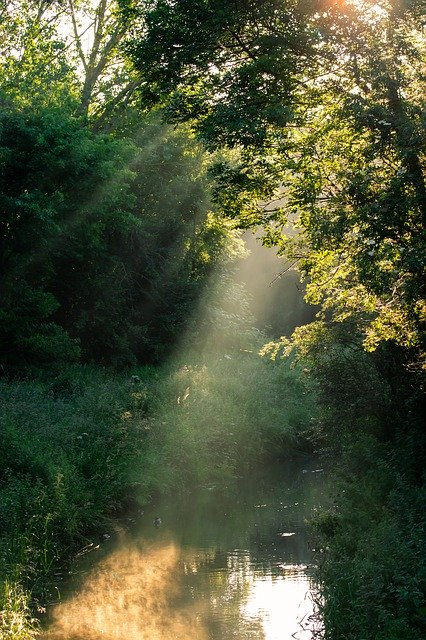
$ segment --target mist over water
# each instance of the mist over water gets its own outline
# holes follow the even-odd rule
[[[84,581],[81,588],[76,595],[56,607],[52,615],[51,629],[43,637],[54,640],[77,639],[91,640],[121,638],[155,640],[170,638],[188,639],[196,637],[202,639],[206,637],[201,626],[192,620],[190,609],[173,610],[171,602],[178,592],[178,587],[175,579],[181,557],[180,550],[172,543],[155,545],[141,550],[137,544],[131,544],[127,542],[101,561]]]
[[[199,488],[187,496],[171,496],[152,505],[129,533],[121,535],[77,564],[68,595],[64,593],[62,602],[50,613],[50,624],[42,640],[114,640],[121,637],[130,640],[248,640],[309,640],[315,623],[309,574],[312,557],[308,542],[305,520],[322,498],[323,476],[312,469],[293,467],[282,474],[275,469],[246,480],[241,479],[228,488],[227,496],[211,487]],[[160,513],[163,523],[158,530],[153,524],[153,517]]]

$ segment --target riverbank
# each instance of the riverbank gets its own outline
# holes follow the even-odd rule
[[[284,463],[296,455],[312,456],[313,442],[322,446],[324,459],[333,474],[332,506],[316,512],[318,606],[324,622],[323,637],[328,640],[411,640],[425,632],[424,592],[424,493],[422,487],[421,395],[412,397],[407,405],[398,404],[408,393],[399,377],[387,393],[384,379],[364,389],[354,428],[353,398],[360,398],[358,368],[349,371],[347,357],[344,361],[345,378],[338,369],[340,354],[322,371],[325,387],[317,386],[315,395],[287,360],[272,362],[251,352],[230,352],[157,368],[143,367],[120,374],[98,368],[77,366],[47,371],[32,380],[0,382],[1,474],[0,479],[1,639],[30,640],[38,635],[38,617],[50,602],[58,600],[56,576],[79,549],[97,545],[129,511],[144,508],[154,497],[173,491],[183,495],[189,488],[204,487],[225,492],[234,479],[279,459]],[[372,358],[358,354],[366,379],[372,379]],[[325,395],[328,390],[346,402],[331,404]],[[392,437],[388,437],[389,421],[392,416]],[[317,380],[321,362],[315,361]],[[382,397],[382,405],[371,400]]]
[[[1,382],[1,457],[2,461],[0,492],[2,507],[0,519],[1,582],[2,633],[9,638],[29,638],[34,636],[37,624],[33,614],[43,611],[47,601],[55,597],[52,575],[76,550],[102,534],[110,517],[115,517],[133,499],[134,489],[130,475],[131,466],[141,459],[146,448],[146,436],[138,414],[142,402],[125,376],[114,376],[100,369],[85,367],[69,367],[34,380]]]
[[[321,444],[323,456],[333,470],[333,506],[319,514],[315,524],[317,530],[319,605],[324,624],[323,640],[411,640],[424,637],[426,630],[425,600],[426,582],[424,465],[426,445],[424,426],[424,376],[421,370],[407,362],[407,353],[388,343],[372,354],[365,351],[352,333],[338,326],[331,330],[324,328],[322,341],[302,344],[307,376],[317,379],[317,395],[320,412],[316,441]]]
[[[421,477],[415,473],[415,467],[421,455],[422,442],[417,440],[419,451],[415,456],[409,446],[382,444],[374,438],[359,434],[346,443],[338,468],[334,470],[334,503],[331,508],[321,511],[314,522],[317,538],[319,567],[316,576],[320,597],[318,604],[324,626],[324,640],[412,640],[426,635],[425,582],[425,492]]]
[[[121,375],[97,368],[77,366],[53,370],[33,380],[1,382],[1,457],[4,462],[1,472],[0,497],[3,506],[0,516],[0,551],[2,559],[0,604],[2,634],[15,640],[29,639],[37,634],[36,614],[42,612],[49,601],[57,598],[52,575],[79,549],[95,541],[110,529],[110,523],[128,509],[146,504],[154,492],[167,492],[169,488],[223,482],[257,465],[280,456],[288,458],[307,444],[303,433],[314,409],[314,399],[288,364],[273,364],[252,353],[240,353],[214,358],[207,363],[179,364],[162,368],[144,367]]]

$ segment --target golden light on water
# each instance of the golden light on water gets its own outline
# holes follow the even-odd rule
[[[228,555],[227,567],[205,569],[214,558],[214,550],[193,550],[180,548],[176,543],[163,540],[142,546],[135,543],[124,543],[122,547],[99,562],[87,577],[77,594],[57,605],[51,615],[51,623],[42,640],[206,640],[214,638],[225,640],[229,638],[265,640],[307,640],[312,637],[306,629],[312,612],[312,603],[309,597],[309,582],[301,567],[283,565],[281,575],[261,575],[252,567],[249,553]],[[183,594],[184,582],[187,590]]]
[[[190,608],[175,610],[171,604],[174,597],[178,596],[176,574],[179,570],[180,551],[172,542],[141,551],[136,545],[125,546],[113,553],[96,567],[76,595],[60,604],[54,609],[51,627],[44,636],[45,640],[153,640],[175,639],[180,640],[206,639],[202,625],[198,622]]]
[[[308,597],[310,586],[308,578],[301,573],[294,575],[280,577],[274,579],[270,577],[256,579],[252,586],[248,600],[242,610],[244,617],[260,619],[264,634],[265,640],[308,640],[312,639],[311,624],[311,618],[314,613],[312,599]]]

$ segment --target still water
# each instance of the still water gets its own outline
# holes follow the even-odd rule
[[[319,625],[314,616],[310,577],[313,560],[305,521],[321,503],[325,475],[314,467],[303,467],[299,465],[270,470],[247,479],[239,479],[226,487],[201,487],[189,494],[176,494],[163,499],[145,511],[129,532],[115,535],[78,561],[66,587],[62,587],[62,601],[51,609],[44,640],[312,640]],[[163,522],[157,529],[153,522],[158,515]]]

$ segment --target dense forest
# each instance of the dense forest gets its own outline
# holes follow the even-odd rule
[[[0,0],[0,638],[15,640],[38,637],[39,619],[53,595],[53,574],[112,520],[149,502],[156,493],[203,483],[221,483],[255,467],[301,455],[319,455],[333,477],[332,506],[319,512],[311,524],[319,554],[315,578],[324,640],[412,640],[426,633],[424,526],[424,449],[426,141],[426,2],[417,0]],[[256,278],[264,267],[254,243],[243,239],[252,231],[277,262],[273,293],[256,306]]]

